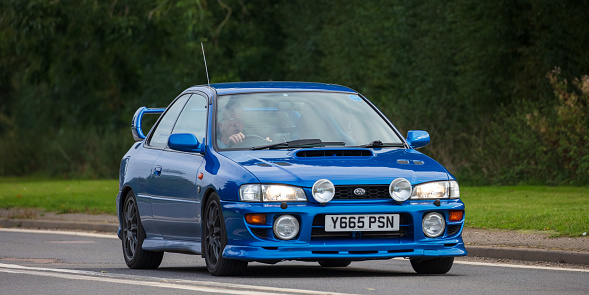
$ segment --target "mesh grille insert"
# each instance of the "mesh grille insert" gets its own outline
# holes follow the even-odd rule
[[[336,186],[334,200],[353,200],[376,199],[391,199],[388,189],[389,189],[389,185],[357,185],[355,186]],[[358,195],[354,193],[357,188],[364,190],[364,194]]]
[[[447,236],[451,236],[456,234],[460,231],[461,227],[461,225],[449,225],[447,228]]]
[[[254,228],[250,230],[252,231],[252,233],[259,238],[267,238],[267,231],[266,229]]]

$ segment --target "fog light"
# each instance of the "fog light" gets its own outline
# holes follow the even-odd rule
[[[410,182],[406,179],[402,178],[398,178],[394,180],[393,180],[389,186],[389,192],[391,197],[395,200],[399,202],[403,202],[408,199],[411,195],[412,191],[412,187]]]
[[[422,223],[423,230],[424,234],[428,237],[437,237],[443,234],[445,227],[445,222],[444,218],[441,214],[434,212],[430,212],[424,216]]]
[[[282,215],[275,220],[273,227],[274,234],[279,238],[285,240],[292,239],[298,235],[299,231],[299,223],[296,217],[289,215]]]

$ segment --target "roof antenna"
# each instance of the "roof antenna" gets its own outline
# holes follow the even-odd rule
[[[210,82],[209,77],[208,70],[207,66],[205,53],[204,48],[203,42],[201,42],[201,46],[203,54],[203,56],[205,67],[207,79],[209,89],[210,87],[211,89],[210,85]]]

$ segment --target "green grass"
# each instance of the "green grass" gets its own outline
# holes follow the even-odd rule
[[[37,180],[13,178],[2,178],[0,181],[0,208],[33,208],[51,212],[66,213],[85,213],[96,214],[101,213],[116,214],[116,198],[118,191],[118,180]]]
[[[513,186],[509,187],[461,187],[461,198],[466,206],[466,227],[493,228],[513,230],[527,230],[548,232],[555,236],[580,236],[585,232],[589,232],[589,187],[556,187],[534,186]]]
[[[554,236],[579,236],[589,231],[589,188],[585,187],[514,186],[516,187],[461,187],[461,197],[466,206],[466,227],[538,231],[550,233]],[[63,213],[99,213],[116,214],[115,201],[118,190],[118,180],[36,180],[16,178],[0,178],[0,208],[35,208],[44,211]]]

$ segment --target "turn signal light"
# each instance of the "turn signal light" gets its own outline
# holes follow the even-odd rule
[[[250,224],[254,224],[261,225],[266,224],[266,214],[246,214],[245,216],[246,222]]]
[[[449,213],[449,221],[461,221],[463,218],[464,211],[460,210],[450,210]]]

